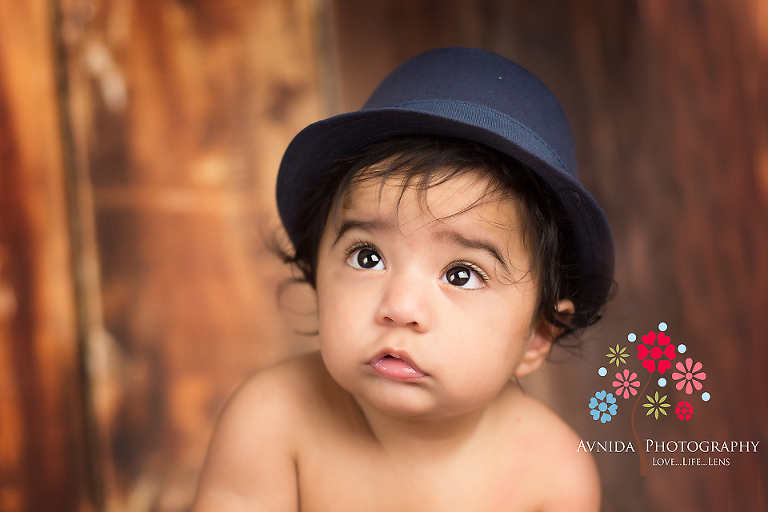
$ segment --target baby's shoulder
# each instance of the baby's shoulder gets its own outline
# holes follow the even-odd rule
[[[558,452],[571,447],[575,453],[578,446],[579,438],[569,425],[564,421],[548,407],[538,400],[530,396],[522,395],[516,403],[514,417],[518,420],[521,431],[525,432],[527,437],[535,442],[538,448],[550,447],[554,451]]]
[[[306,431],[307,425],[317,425],[311,420],[323,406],[319,405],[329,378],[318,355],[311,354],[274,365],[258,372],[241,385],[230,399],[219,418],[210,445],[199,487],[195,511],[220,510],[294,510],[298,508],[297,493],[296,461],[301,437]]]
[[[239,386],[229,399],[218,419],[209,450],[209,458],[223,452],[228,457],[251,457],[257,453],[263,453],[266,445],[294,458],[298,436],[303,435],[308,425],[317,425],[316,418],[323,402],[321,396],[332,386],[326,381],[330,379],[318,354],[308,354],[269,366],[255,373]]]
[[[263,424],[269,421],[281,430],[298,424],[299,416],[312,414],[322,400],[322,396],[337,392],[333,382],[321,360],[319,353],[314,352],[274,364],[253,374],[243,383],[233,395],[226,408],[226,413],[242,415],[244,420],[253,419]]]
[[[533,397],[523,396],[517,404],[514,416],[516,420],[514,444],[517,452],[521,444],[525,445],[525,457],[530,473],[541,488],[539,489],[544,500],[543,510],[552,510],[595,511],[599,509],[600,499],[600,481],[596,465],[590,453],[578,450],[580,439],[570,426],[551,410]]]

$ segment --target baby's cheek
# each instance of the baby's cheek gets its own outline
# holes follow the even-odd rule
[[[355,378],[356,374],[355,370],[360,366],[356,361],[351,351],[344,347],[334,342],[330,343],[325,343],[321,342],[321,356],[328,372],[335,382],[344,389],[349,392],[354,394],[355,390]]]
[[[345,303],[337,303],[327,308],[321,315],[321,326],[330,336],[339,337],[355,329],[359,321],[354,312],[350,307],[346,307]]]
[[[349,350],[359,336],[361,327],[362,318],[354,309],[353,304],[349,304],[343,300],[327,302],[321,307],[319,307],[318,329],[321,348],[325,347],[328,351],[335,350]]]

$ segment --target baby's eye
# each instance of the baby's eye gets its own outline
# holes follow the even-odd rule
[[[451,285],[468,289],[475,289],[482,288],[484,285],[483,279],[479,276],[477,272],[467,266],[461,265],[457,265],[446,271],[441,278],[442,281]]]
[[[377,251],[369,247],[362,247],[351,253],[347,260],[347,261],[353,268],[367,269],[384,270],[384,265],[383,260]]]

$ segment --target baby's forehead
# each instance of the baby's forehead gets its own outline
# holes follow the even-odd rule
[[[347,189],[336,215],[337,221],[351,218],[360,219],[370,222],[376,219],[395,224],[402,230],[408,231],[410,226],[428,224],[433,227],[460,225],[466,229],[476,225],[477,229],[502,231],[507,237],[510,233],[523,231],[519,201],[512,195],[502,190],[490,179],[478,173],[463,173],[446,179],[439,177],[429,182],[406,180],[396,176],[363,179],[352,183]]]
[[[413,173],[406,169],[388,168],[388,161],[384,161],[359,171],[350,179],[342,193],[340,205],[346,209],[374,204],[380,206],[394,203],[399,207],[405,201],[415,201],[427,211],[455,208],[456,213],[490,205],[503,209],[519,207],[519,202],[514,192],[503,185],[500,180],[483,168],[478,166],[460,168],[454,167],[434,167],[427,172]]]

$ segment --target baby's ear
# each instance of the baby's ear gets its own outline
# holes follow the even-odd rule
[[[545,322],[536,328],[529,345],[513,375],[518,378],[522,377],[538,369],[548,354],[551,348],[554,339],[558,336],[560,329],[548,323]],[[567,319],[576,311],[572,301],[566,299],[558,302],[556,308],[558,312],[563,318]]]

